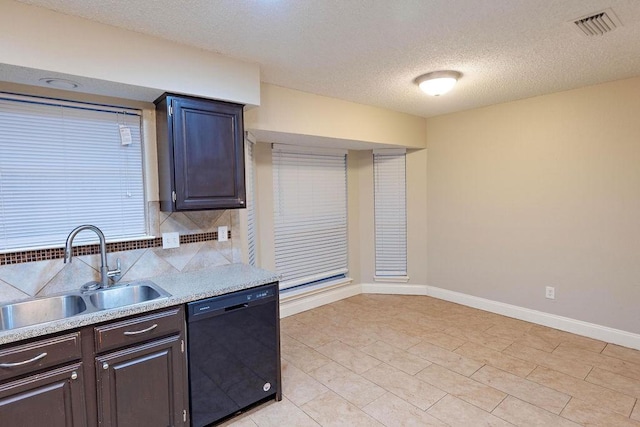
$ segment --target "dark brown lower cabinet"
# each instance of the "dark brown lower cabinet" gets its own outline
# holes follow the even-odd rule
[[[174,427],[188,425],[188,389],[184,348],[185,328],[183,307],[179,306],[82,328],[65,334],[0,346],[0,427]]]
[[[87,425],[82,367],[80,362],[16,380],[0,385],[0,425],[16,427],[31,427],[36,426],[59,427],[83,427]]]
[[[186,423],[184,376],[184,356],[182,352],[182,340],[180,336],[170,337],[96,357],[96,374],[98,397],[98,418],[101,427],[139,427],[180,426]]]

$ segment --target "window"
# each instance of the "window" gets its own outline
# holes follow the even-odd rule
[[[67,236],[72,229],[83,224],[91,224],[100,228],[109,240],[138,238],[146,235],[145,203],[142,166],[141,119],[139,111],[0,93],[0,250],[13,250],[64,245]],[[88,233],[80,233],[78,241],[91,241],[96,237]],[[122,145],[127,142],[130,133],[130,144]]]
[[[347,201],[346,178],[346,150],[326,150],[280,145],[273,146],[274,210],[275,258],[277,270],[284,276],[279,288],[284,289],[333,278],[343,277],[347,272]]]
[[[255,168],[254,147],[255,143],[251,140],[251,136],[247,132],[247,136],[245,139],[245,157],[246,185],[247,215],[248,263],[252,266],[256,266],[256,218],[255,195]]]
[[[388,278],[395,278],[407,277],[406,191],[406,162],[405,150],[374,150],[374,188],[375,232],[375,262],[376,276]]]

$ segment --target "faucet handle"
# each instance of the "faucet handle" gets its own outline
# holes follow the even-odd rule
[[[117,258],[116,263],[116,269],[107,271],[107,277],[109,277],[113,282],[117,282],[120,280],[121,276],[121,263],[120,258]]]

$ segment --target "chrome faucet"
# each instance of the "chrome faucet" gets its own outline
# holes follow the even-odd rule
[[[82,290],[91,290],[108,287],[110,278],[116,283],[120,278],[121,272],[120,259],[117,259],[117,268],[114,270],[110,270],[107,264],[106,247],[106,241],[104,235],[100,229],[92,225],[82,225],[71,231],[67,238],[65,247],[64,260],[64,264],[68,260],[71,264],[73,255],[72,248],[73,240],[78,233],[84,230],[89,230],[95,232],[99,239],[101,260],[100,273],[101,278],[100,282],[90,282],[82,286]]]

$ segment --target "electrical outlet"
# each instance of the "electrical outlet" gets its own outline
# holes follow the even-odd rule
[[[545,297],[548,299],[555,299],[555,288],[550,286],[546,286],[545,293]]]
[[[226,226],[219,226],[218,229],[218,240],[219,242],[223,242],[228,240],[228,227]]]
[[[178,232],[169,232],[165,233],[162,233],[162,235],[163,249],[176,248],[180,247],[180,237]]]

